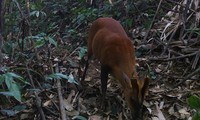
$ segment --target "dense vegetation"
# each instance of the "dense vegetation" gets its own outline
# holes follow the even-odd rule
[[[129,0],[125,1],[121,0],[115,1],[109,0],[105,1],[101,0],[93,0],[89,1],[81,0],[31,0],[1,0],[0,16],[0,119],[58,119],[78,119],[83,120],[88,119],[92,120],[105,119],[128,119],[129,112],[124,102],[123,97],[119,89],[118,85],[112,82],[108,84],[107,107],[103,112],[99,107],[100,90],[99,69],[99,63],[96,61],[92,61],[87,75],[85,83],[87,87],[82,90],[79,81],[82,75],[86,51],[86,42],[89,27],[94,20],[100,17],[112,17],[119,21],[123,26],[136,47],[138,62],[140,66],[138,71],[149,69],[149,75],[151,78],[151,82],[145,104],[147,108],[145,118],[154,120],[159,119],[189,119],[193,116],[194,120],[200,119],[200,88],[199,80],[200,76],[200,65],[199,58],[200,54],[199,47],[200,47],[199,10],[200,2],[191,0],[180,0],[176,1],[166,0],[162,1],[152,0],[143,0],[139,1]]]

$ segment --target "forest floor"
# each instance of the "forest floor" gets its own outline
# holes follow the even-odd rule
[[[187,120],[191,119],[191,117],[194,111],[191,110],[187,103],[187,98],[194,94],[200,95],[200,89],[198,81],[189,80],[182,84],[177,86],[173,86],[178,83],[174,76],[179,76],[178,70],[183,72],[184,66],[182,65],[176,65],[176,68],[171,70],[167,68],[167,63],[149,61],[151,68],[155,73],[156,78],[151,79],[148,92],[145,100],[144,104],[147,108],[145,115],[145,120],[183,120]],[[128,114],[126,103],[123,99],[122,93],[116,81],[112,79],[109,79],[108,85],[106,108],[105,112],[99,109],[100,102],[99,100],[101,96],[100,91],[100,68],[99,65],[101,64],[96,61],[92,61],[89,68],[88,73],[87,71],[86,81],[88,85],[85,94],[82,98],[83,99],[82,104],[86,106],[87,110],[92,111],[90,118],[94,120],[102,118],[107,119],[111,119],[115,120],[116,119],[121,120],[128,119]]]

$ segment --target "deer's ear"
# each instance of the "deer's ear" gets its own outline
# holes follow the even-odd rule
[[[132,86],[136,95],[137,95],[138,99],[139,102],[142,103],[144,99],[145,94],[148,88],[149,82],[150,79],[147,77],[141,80],[135,79],[131,80]]]
[[[124,73],[123,74],[123,78],[125,83],[125,87],[126,85],[131,88],[134,86],[132,86],[130,78]]]
[[[135,97],[138,97],[134,99],[138,99],[140,95],[138,94],[140,94],[140,90],[138,82],[138,79],[137,79],[133,77],[131,80],[132,87],[133,89],[133,93]]]
[[[131,78],[131,83],[134,90],[137,90],[137,93],[139,91],[139,87],[138,80],[134,77]]]
[[[150,79],[151,78],[147,77],[142,80],[140,81],[143,83],[141,87],[141,94],[144,99],[144,97],[146,92],[148,88]]]

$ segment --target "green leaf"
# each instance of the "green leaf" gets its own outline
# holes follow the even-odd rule
[[[87,51],[88,50],[84,47],[80,47],[79,56],[80,59],[82,59],[85,54]]]
[[[14,73],[9,72],[5,74],[4,73],[6,86],[8,87],[8,88],[10,92],[11,93],[4,93],[4,96],[6,94],[14,97],[16,100],[21,101],[21,95],[19,87],[16,82],[15,82],[13,78],[22,79],[24,79],[22,77]]]
[[[187,102],[191,108],[198,110],[200,110],[200,98],[198,96],[194,95],[190,96],[187,100]]]
[[[59,79],[63,78],[64,79],[68,79],[68,76],[65,75],[61,73],[53,73],[55,74],[51,74],[47,76],[46,75],[46,79]]]
[[[7,72],[9,73],[6,73],[2,75],[0,75],[0,86],[2,81],[3,82],[5,79],[12,79],[10,78],[11,76],[13,80],[14,78],[19,80],[25,84],[30,85],[30,83],[24,80],[24,78],[12,72]],[[6,78],[6,76],[7,76],[7,77]],[[1,79],[1,77],[2,77],[2,78]]]
[[[68,79],[69,77],[68,76],[61,73],[55,73],[55,75],[59,77],[64,79]]]
[[[17,105],[12,109],[18,111],[22,111],[26,109],[28,107],[25,105]]]
[[[40,11],[43,16],[46,17],[47,16],[45,12],[41,11]]]
[[[33,39],[38,40],[36,39],[41,39],[41,37],[37,36],[28,36],[27,39]]]
[[[6,73],[6,75],[8,75],[14,78],[16,78],[21,80],[24,79],[20,76],[14,73],[10,72]]]
[[[19,91],[12,91],[14,94],[14,98],[19,101],[21,102],[21,92]]]
[[[6,85],[10,91],[13,81],[14,82],[16,82],[12,79],[14,78],[8,74],[4,74],[5,78],[5,81]]]
[[[40,12],[38,11],[36,11],[36,17],[39,17]]]
[[[14,46],[14,44],[10,42],[5,42],[3,46],[3,50],[6,51],[4,52],[10,55],[12,54]]]
[[[3,109],[5,110],[0,110],[0,112],[5,114],[10,117],[13,116],[15,116],[17,114],[16,111],[12,110],[7,110]]]
[[[0,94],[4,95],[5,96],[14,96],[14,93],[12,92],[0,92]]]
[[[48,81],[49,78],[50,80],[53,79],[65,79],[69,81],[67,82],[74,83],[78,84],[74,78],[72,78],[74,77],[70,75],[68,76],[61,73],[57,73],[53,74],[45,76],[45,77]]]
[[[24,79],[20,76],[14,73],[10,72],[7,73],[3,75],[5,77],[5,81],[8,88],[10,91],[12,89],[12,85],[17,83],[13,80],[15,78],[21,80],[22,80]]]
[[[13,92],[14,96],[15,99],[19,101],[21,101],[21,93],[18,85],[13,83],[10,91]]]
[[[13,97],[20,102],[21,102],[21,95],[20,91],[12,91],[8,92],[0,92],[0,94],[7,96],[9,96]]]
[[[53,38],[49,37],[48,38],[49,42],[57,47],[57,43]]]
[[[32,11],[30,14],[30,16],[32,16],[36,14],[36,11]]]
[[[36,35],[37,36],[43,38],[46,36],[46,33],[43,32]]]
[[[78,84],[74,78],[72,74],[71,74],[67,77],[69,77],[68,82],[73,83],[74,83]]]
[[[41,39],[37,40],[35,44],[36,46],[36,48],[38,48],[44,45],[45,44],[45,40],[44,39]]]
[[[200,120],[200,112],[198,112],[193,116],[192,120]]]
[[[19,89],[19,86],[17,84],[13,83],[10,84],[11,87],[9,89],[10,92],[1,92],[1,94],[8,96],[12,96],[17,100],[21,102],[21,93]]]
[[[76,120],[86,120],[88,119],[82,116],[76,115],[78,116],[75,116],[71,119]]]

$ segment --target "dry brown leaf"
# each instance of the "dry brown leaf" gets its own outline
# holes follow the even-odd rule
[[[158,85],[153,88],[149,89],[150,92],[157,93],[164,92],[166,90],[162,88]]]
[[[75,116],[79,115],[79,111],[75,110],[71,110],[73,111],[66,111],[67,116]]]
[[[166,120],[163,114],[158,105],[158,103],[156,103],[156,105],[157,115],[155,116],[157,116],[159,120]]]
[[[189,117],[191,115],[189,114],[191,113],[187,112],[187,108],[183,108],[177,111],[182,115],[180,115],[181,117],[181,119],[185,119]]]
[[[158,73],[160,73],[162,70],[158,68],[157,68],[154,70]]]
[[[43,106],[45,107],[51,105],[51,100],[47,100],[49,101],[44,102]]]
[[[91,81],[91,77],[86,77],[84,81],[88,81],[87,82]]]
[[[155,120],[159,120],[159,118],[157,117],[153,117],[150,119]]]
[[[20,120],[29,119],[30,117],[29,113],[24,113],[20,115]]]
[[[123,120],[123,113],[121,112],[118,116],[118,120]]]
[[[89,116],[88,120],[103,120],[103,117],[98,115],[91,115],[93,116]]]
[[[109,2],[112,6],[113,5],[112,0],[109,0]]]
[[[70,111],[74,110],[72,102],[73,98],[71,97],[75,96],[75,91],[73,90],[71,90],[71,92],[68,97],[68,98],[63,100],[64,106],[68,111]]]
[[[171,106],[169,110],[168,109],[168,113],[171,115],[174,115],[175,112],[174,107],[175,106]]]
[[[64,99],[63,101],[65,109],[68,111],[72,111],[74,109],[73,106],[68,100]]]

